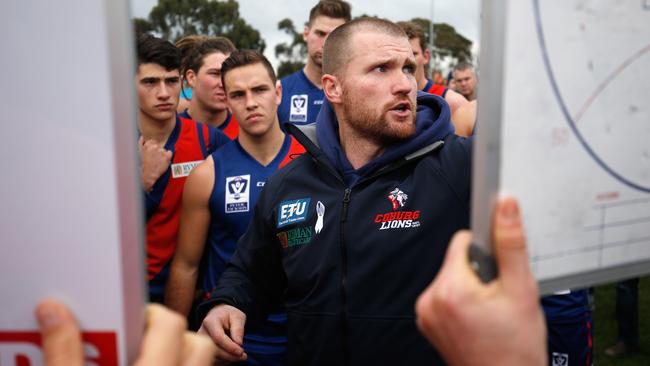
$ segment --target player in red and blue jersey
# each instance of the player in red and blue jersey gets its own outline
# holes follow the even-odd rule
[[[273,68],[263,56],[253,51],[235,51],[223,64],[223,78],[229,107],[240,122],[240,136],[232,143],[220,148],[191,173],[185,188],[178,250],[172,264],[171,274],[165,300],[169,307],[186,315],[190,312],[195,296],[194,289],[198,280],[203,291],[207,296],[212,291],[237,247],[237,241],[245,232],[251,219],[257,200],[268,178],[279,169],[304,152],[304,148],[292,137],[281,130],[277,116],[277,108],[281,100],[281,87],[277,85]],[[286,315],[280,308],[264,320],[260,320],[256,326],[247,333],[243,341],[249,364],[283,365],[286,340]]]
[[[593,362],[593,344],[592,340],[593,326],[592,314],[587,290],[569,290],[559,292],[553,295],[542,297],[541,303],[543,308],[546,320],[548,337],[548,358],[550,366],[590,366]]]
[[[140,151],[142,170],[142,183],[145,191],[147,268],[149,284],[149,296],[151,301],[162,302],[169,263],[175,250],[180,216],[181,196],[185,180],[192,168],[204,160],[206,156],[219,146],[229,141],[227,137],[217,130],[191,120],[178,117],[176,111],[180,86],[180,53],[170,42],[145,34],[138,36],[137,44],[138,62],[136,77],[139,112],[138,125],[140,133]]]
[[[415,72],[415,76],[417,84],[419,90],[432,94],[437,95],[445,99],[450,108],[453,122],[457,135],[464,136],[471,136],[474,127],[475,113],[466,113],[466,109],[471,109],[475,112],[476,104],[471,104],[460,94],[442,85],[436,84],[431,80],[426,77],[426,71],[425,66],[428,65],[431,55],[426,43],[425,35],[421,28],[417,23],[411,22],[398,22],[397,24],[406,33],[413,51],[417,66]],[[455,114],[463,108],[465,112]]]
[[[183,110],[180,115],[185,118],[196,120],[219,129],[232,139],[236,138],[239,131],[238,123],[228,110],[221,80],[221,66],[223,62],[236,48],[230,40],[224,37],[195,37],[182,48],[182,62],[181,71],[184,79],[192,91],[189,107]]]
[[[320,1],[311,9],[308,22],[303,31],[303,39],[306,43],[308,58],[304,68],[282,79],[282,102],[278,109],[279,123],[306,124],[315,122],[325,97],[322,88],[321,78],[323,74],[322,69],[322,63],[323,45],[329,33],[339,26],[351,20],[351,8],[349,3],[339,0]]]

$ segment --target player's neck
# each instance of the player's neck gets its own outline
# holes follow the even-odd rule
[[[139,115],[139,121],[138,123],[140,132],[145,141],[153,139],[160,144],[164,145],[174,129],[176,122],[176,116],[164,121],[152,119],[152,118],[140,112]]]
[[[426,85],[428,81],[425,75],[424,76],[424,72],[423,71],[421,75],[416,75],[417,87],[418,90],[423,90],[423,89]]]
[[[303,69],[303,70],[308,80],[313,84],[322,90],[322,68],[309,60]]]
[[[211,111],[200,108],[193,103],[190,103],[188,110],[189,114],[193,120],[198,121],[217,128],[223,124],[226,120],[228,113],[227,109],[216,111],[217,110]],[[194,102],[194,99],[191,100]]]
[[[240,127],[240,132],[238,138],[240,144],[244,150],[263,166],[266,166],[274,160],[281,149],[285,139],[285,135],[279,127],[279,123],[276,118],[275,122],[269,130],[264,134],[259,136],[255,136],[248,134]]]
[[[384,152],[385,148],[373,140],[364,137],[358,134],[355,130],[351,128],[349,124],[339,119],[339,137],[341,146],[349,162],[355,170],[360,168],[379,156]]]

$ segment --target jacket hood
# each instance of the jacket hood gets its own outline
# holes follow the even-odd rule
[[[362,167],[356,170],[352,166],[345,155],[340,144],[338,123],[333,109],[326,98],[324,101],[316,121],[316,143],[329,163],[342,174],[346,183],[351,186],[361,177],[369,175],[381,167],[393,162],[418,150],[442,140],[449,135],[454,133],[454,128],[451,122],[449,107],[443,99],[437,96],[422,92],[418,92],[417,99],[416,132],[412,137],[399,143],[387,147],[383,154],[372,160]]]

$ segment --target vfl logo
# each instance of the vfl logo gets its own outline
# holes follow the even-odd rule
[[[225,213],[245,212],[249,212],[249,198],[251,175],[241,175],[243,176],[228,177],[226,178],[225,191]]]
[[[242,191],[245,191],[248,185],[248,180],[242,177],[235,177],[228,183],[228,188],[231,195],[237,200],[241,198],[241,195]]]
[[[290,122],[307,122],[308,98],[308,94],[302,94],[300,95],[292,95],[290,105],[290,114],[289,118]]]
[[[291,224],[304,221],[306,220],[309,206],[310,202],[310,198],[306,198],[294,200],[281,202],[278,208],[278,220],[277,227],[279,228]]]
[[[391,202],[393,210],[397,210],[399,207],[403,207],[405,203],[408,198],[408,195],[406,194],[398,188],[396,187],[387,197]]]
[[[300,110],[305,107],[306,103],[306,99],[302,97],[297,96],[297,97],[292,99],[293,107],[297,109],[295,110]]]
[[[553,352],[552,355],[552,366],[568,366],[569,364],[569,355],[565,353],[561,353]]]

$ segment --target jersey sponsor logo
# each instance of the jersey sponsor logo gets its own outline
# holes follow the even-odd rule
[[[172,164],[171,167],[172,174],[172,178],[178,178],[187,177],[194,168],[203,162],[203,159],[198,161],[186,162],[182,163]]]
[[[313,235],[313,229],[310,227],[298,227],[289,230],[277,233],[276,235],[279,240],[282,247],[285,250],[290,247],[308,244],[310,242]]]
[[[290,115],[289,120],[292,122],[307,122],[308,100],[308,94],[301,94],[299,95],[291,95],[290,111]]]
[[[225,213],[247,212],[249,211],[250,181],[251,180],[250,175],[241,175],[243,176],[226,177],[225,198]]]
[[[314,105],[322,105],[324,101],[321,98],[320,100],[316,100],[314,101]]]
[[[408,196],[408,195],[397,187],[389,193],[387,197],[391,204],[392,211],[389,212],[376,214],[374,218],[374,222],[379,225],[379,230],[383,230],[409,228],[416,228],[420,226],[419,218],[421,213],[421,210],[405,211],[398,211],[405,206]]]
[[[0,334],[0,365],[44,365],[44,356],[42,350],[42,339],[39,332],[6,332],[2,331]],[[118,364],[117,341],[117,335],[113,332],[82,332],[82,336],[84,352],[84,365],[106,366]]]
[[[277,227],[279,228],[291,224],[299,222],[305,221],[307,217],[310,202],[310,198],[304,198],[300,199],[287,201],[282,201],[278,207],[278,222]]]
[[[257,187],[263,187],[265,186],[265,182],[263,181],[258,181],[256,184]]]
[[[552,352],[552,366],[569,366],[569,355],[565,353]]]

